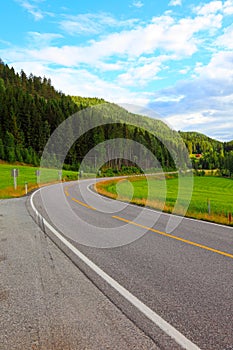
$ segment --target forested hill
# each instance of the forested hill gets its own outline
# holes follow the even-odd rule
[[[27,77],[24,71],[17,73],[6,65],[0,59],[0,159],[12,162],[18,161],[36,165],[39,165],[41,156],[45,146],[51,134],[62,122],[75,113],[89,107],[99,108],[99,113],[107,125],[91,130],[94,115],[90,113],[85,122],[90,131],[78,140],[71,148],[65,160],[66,164],[74,169],[78,169],[81,160],[95,145],[108,139],[117,138],[129,138],[145,146],[155,155],[164,168],[171,169],[175,167],[174,160],[176,153],[186,163],[184,147],[179,141],[181,135],[189,152],[193,157],[193,163],[196,168],[218,168],[225,174],[233,174],[233,141],[228,143],[222,143],[197,133],[178,133],[170,129],[161,121],[133,114],[114,104],[107,103],[103,99],[68,96],[53,87],[50,79],[43,77],[38,77],[31,74]],[[146,167],[150,167],[150,161],[141,153],[139,156]],[[109,150],[105,147],[98,156],[103,158]],[[74,128],[80,128],[82,134],[82,124],[78,123]],[[114,124],[108,125],[108,121],[113,124],[115,119],[119,121]],[[167,149],[174,150],[173,155]],[[127,150],[132,154],[134,150]],[[197,154],[201,155],[198,159]],[[114,163],[108,165],[114,166]]]
[[[230,176],[233,174],[233,141],[227,142],[221,142],[206,136],[206,135],[196,132],[183,132],[179,131],[180,136],[181,136],[185,143],[189,153],[192,159],[193,167],[197,169],[219,169],[220,174]]]
[[[84,123],[88,128],[89,132],[84,135],[71,147],[65,160],[66,166],[77,170],[83,158],[95,145],[108,139],[121,138],[131,139],[143,145],[153,153],[165,169],[175,169],[174,158],[168,151],[168,146],[177,153],[184,154],[184,146],[179,145],[178,133],[169,129],[162,121],[152,119],[133,114],[114,104],[106,103],[103,99],[76,97],[67,96],[53,87],[50,80],[45,77],[38,77],[31,74],[27,76],[22,70],[19,74],[0,61],[0,159],[12,162],[18,161],[38,165],[45,146],[53,131],[65,120],[76,112],[91,106],[105,106],[95,113],[91,112],[82,119],[70,127],[70,140],[78,128],[81,135],[84,129]],[[136,150],[129,148],[124,153],[126,159],[130,157],[137,161],[141,162],[142,166],[151,167],[153,162],[148,159],[143,152],[139,154]],[[115,158],[114,147],[111,154],[105,145],[97,155],[99,159],[106,159],[106,153],[110,159]],[[133,165],[132,162],[118,160],[108,163],[109,167]],[[95,117],[102,118],[104,126],[93,129]],[[56,149],[59,150],[62,145],[58,144]],[[164,139],[168,144],[166,148],[164,145]],[[153,136],[157,133],[158,137]]]
[[[77,97],[75,101],[70,97],[56,90],[51,84],[51,80],[44,77],[37,77],[31,74],[27,77],[23,70],[19,74],[14,71],[14,68],[10,68],[0,60],[0,159],[6,160],[11,162],[18,161],[35,164],[39,164],[39,158],[50,135],[56,128],[61,123],[69,116],[88,105],[98,104],[104,102],[101,99]]]

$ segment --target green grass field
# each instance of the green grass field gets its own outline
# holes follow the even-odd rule
[[[34,167],[22,165],[11,165],[3,162],[0,166],[0,198],[6,198],[17,197],[25,194],[25,182],[27,182],[29,191],[37,187],[38,187],[37,181],[36,172],[39,168],[38,167]],[[40,180],[41,185],[58,181],[59,177],[58,170],[54,169],[41,169],[41,173]],[[77,180],[78,176],[77,172],[62,170],[62,179],[67,181],[72,180]],[[11,175],[11,170],[15,168],[19,169],[19,175],[17,179],[17,190],[14,189],[14,181]]]
[[[98,192],[108,196],[140,205],[147,205],[147,206],[168,212],[172,212],[174,206],[177,199],[178,187],[178,178],[172,178],[164,180],[153,177],[147,182],[146,178],[138,178],[129,178],[125,180],[115,181],[112,180],[97,184],[96,188]],[[188,207],[187,216],[195,218],[227,224],[229,223],[229,213],[233,213],[233,179],[229,179],[216,177],[207,176],[205,177],[193,177],[194,183],[190,204]],[[184,207],[187,202],[186,189],[191,186],[189,176],[182,179],[182,192],[179,198],[180,207]],[[210,214],[209,212],[208,201],[210,204]],[[148,188],[150,188],[149,195],[148,194]],[[179,210],[175,213],[180,214]]]

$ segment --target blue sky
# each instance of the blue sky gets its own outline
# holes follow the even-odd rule
[[[28,74],[50,77],[54,86],[65,93],[90,97],[102,97],[109,101],[121,104],[125,103],[148,108],[156,112],[177,130],[195,130],[221,140],[233,140],[233,0],[217,1],[165,0],[161,1],[151,0],[124,0],[112,1],[102,0],[68,1],[55,0],[8,0],[1,3],[0,24],[0,56],[4,62],[18,71],[22,69]]]

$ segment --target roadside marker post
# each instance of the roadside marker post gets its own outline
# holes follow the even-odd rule
[[[26,196],[28,192],[28,184],[29,183],[25,182],[25,192]]]
[[[61,170],[59,171],[58,172],[59,181],[63,180],[62,179],[62,171]]]
[[[36,173],[37,180],[37,184],[39,184],[40,180],[41,171],[40,170],[36,170],[35,174]]]
[[[208,213],[210,216],[211,212],[211,208],[210,199],[208,199]]]
[[[17,178],[19,174],[19,170],[17,169],[12,169],[11,174],[12,178],[13,176],[14,182],[14,188],[16,191],[17,187]]]

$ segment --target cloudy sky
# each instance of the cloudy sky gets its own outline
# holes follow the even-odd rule
[[[22,69],[28,74],[50,77],[56,88],[68,94],[102,98],[120,104],[126,103],[147,108],[158,113],[177,130],[197,130],[220,140],[233,140],[233,0],[217,1],[169,0],[120,0],[116,1],[106,0],[55,0],[8,0],[1,3],[0,24],[0,58],[18,71]]]

